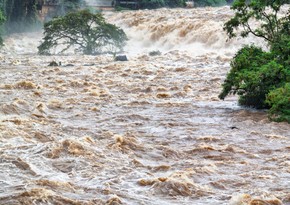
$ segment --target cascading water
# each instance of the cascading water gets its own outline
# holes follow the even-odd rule
[[[222,24],[233,15],[228,7],[216,8],[184,9],[165,9],[121,12],[117,13],[109,12],[104,15],[108,21],[122,27],[130,39],[125,50],[129,58],[129,62],[114,62],[110,55],[98,56],[65,55],[61,56],[37,56],[37,48],[42,35],[38,33],[11,36],[5,40],[5,47],[1,50],[0,81],[0,204],[161,204],[187,204],[204,205],[229,204],[233,205],[248,204],[290,204],[290,162],[289,124],[269,122],[265,112],[242,108],[236,104],[236,96],[221,102],[217,97],[221,89],[221,85],[229,69],[229,62],[234,53],[245,43],[256,42],[265,47],[263,42],[252,37],[228,41],[222,29]],[[52,61],[61,62],[61,66],[51,67],[47,65]],[[149,56],[148,51],[161,51],[161,55]]]
[[[210,8],[184,9],[159,9],[157,13],[150,10],[144,10],[121,13],[116,14],[112,13],[108,16],[112,23],[116,23],[124,28],[130,39],[127,49],[128,52],[135,53],[154,50],[160,50],[165,52],[174,50],[185,51],[194,55],[195,56],[212,52],[218,54],[223,54],[232,55],[244,44],[249,44],[254,43],[265,48],[265,43],[259,39],[251,36],[249,38],[243,39],[239,38],[230,40],[228,38],[223,30],[223,25],[233,14],[228,7],[221,7],[219,8]]]

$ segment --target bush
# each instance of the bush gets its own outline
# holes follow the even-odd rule
[[[254,46],[246,46],[239,51],[236,55],[231,63],[231,69],[227,76],[226,80],[223,84],[223,90],[219,96],[219,98],[223,99],[229,94],[239,94],[239,104],[256,108],[268,108],[268,104],[265,102],[266,96],[270,91],[284,84],[286,80],[290,77],[289,69],[275,61],[275,57],[272,53],[268,52],[263,52],[262,49],[258,48]]]
[[[48,22],[44,26],[44,40],[38,48],[39,50],[39,54],[43,54],[45,55],[50,54],[50,49],[63,46],[61,52],[65,51],[73,46],[75,50],[83,53],[84,54],[98,54],[107,52],[112,53],[120,52],[125,44],[125,42],[127,39],[126,35],[123,30],[114,25],[105,22],[105,20],[101,13],[93,14],[86,10],[81,11],[68,13],[66,16],[60,17],[55,18]]]
[[[239,51],[231,62],[231,69],[226,78],[223,84],[223,89],[218,98],[224,99],[229,94],[239,94],[239,104],[256,108],[270,108],[269,113],[270,118],[280,121],[285,120],[289,122],[290,115],[289,102],[290,64],[290,20],[289,9],[285,16],[278,15],[279,11],[283,4],[289,2],[289,0],[270,1],[258,0],[253,1],[241,0],[236,0],[233,5],[232,9],[236,11],[233,18],[226,22],[224,27],[230,38],[234,37],[238,34],[234,32],[239,28],[243,28],[240,34],[243,38],[250,34],[262,38],[268,43],[270,52],[265,52],[261,49],[254,46],[246,46]],[[260,26],[253,28],[251,25],[252,20],[258,21]]]
[[[269,118],[276,121],[288,121],[286,122],[290,123],[290,83],[286,83],[284,86],[271,91],[267,96],[267,100],[266,101],[270,106],[271,108],[268,113],[269,113]]]

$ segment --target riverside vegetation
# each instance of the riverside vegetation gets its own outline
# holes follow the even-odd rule
[[[0,28],[2,26],[5,21],[5,18],[1,10],[0,11]],[[0,46],[3,45],[3,40],[1,34],[0,37]],[[2,34],[2,28],[0,31]]]
[[[104,17],[108,23],[113,23],[123,28],[130,39],[127,43],[126,52],[130,58],[128,62],[114,62],[111,55],[55,55],[47,56],[37,55],[37,47],[43,36],[40,32],[36,32],[12,35],[5,38],[5,45],[1,50],[1,62],[0,66],[1,80],[0,87],[1,143],[0,204],[116,204],[190,204],[199,205],[210,204],[251,205],[255,204],[280,205],[290,203],[289,186],[289,123],[273,123],[268,120],[265,112],[257,112],[237,106],[233,97],[225,101],[218,100],[221,84],[229,69],[229,61],[237,51],[246,42],[254,42],[259,45],[263,45],[261,39],[250,36],[245,39],[236,39],[226,42],[227,37],[221,26],[234,14],[228,6],[220,8],[174,9],[144,10],[120,12],[103,12]],[[56,62],[48,66],[51,61]]]
[[[269,108],[269,118],[276,121],[286,121],[290,124],[290,34],[290,9],[284,16],[279,17],[278,13],[283,5],[290,2],[289,0],[267,1],[269,0],[255,0],[250,2],[243,0],[236,0],[231,8],[235,11],[235,16],[226,23],[224,27],[230,38],[237,36],[236,29],[242,27],[243,31],[240,34],[243,38],[250,34],[262,38],[268,43],[269,51],[264,51],[254,45],[247,45],[238,51],[231,63],[231,69],[226,79],[223,84],[223,89],[218,98],[224,99],[228,94],[235,94],[239,95],[239,103],[242,105],[257,108]],[[257,28],[250,24],[254,20],[260,23]]]
[[[230,38],[237,36],[236,29],[240,26],[243,30],[240,36],[245,37],[250,34],[264,39],[269,44],[269,51],[264,51],[256,46],[252,45],[246,46],[239,51],[232,61],[230,70],[225,81],[222,85],[223,89],[219,96],[221,100],[230,94],[235,94],[239,95],[239,104],[256,108],[269,109],[269,117],[273,120],[290,122],[290,62],[289,58],[290,54],[290,34],[289,36],[290,19],[289,10],[282,16],[277,15],[284,4],[290,3],[290,0],[279,0],[275,1],[265,0],[236,0],[233,4],[232,8],[235,12],[235,16],[226,23],[224,27]],[[51,49],[60,45],[62,52],[73,46],[79,51],[85,54],[96,54],[106,52],[115,53],[121,51],[127,38],[123,30],[111,24],[106,23],[101,14],[92,14],[88,11],[79,11],[74,13],[70,13],[62,17],[55,18],[48,22],[44,25],[45,35],[42,43],[39,47],[39,54],[50,54]],[[4,25],[4,29],[6,33],[23,31],[28,25],[35,24],[36,20],[36,7],[37,1],[27,0],[23,1],[15,0],[11,1],[5,0],[0,0],[0,24]],[[184,0],[168,1],[158,0],[154,1],[144,0],[142,3],[144,8],[154,8],[164,6],[168,6],[172,7],[184,5]],[[79,8],[85,2],[81,0],[62,0],[59,10],[64,11],[73,11]],[[218,5],[226,3],[226,1],[218,0],[196,0],[197,6],[202,5]],[[250,23],[253,20],[260,22],[258,28],[254,28]],[[0,38],[0,42],[2,45],[2,38]]]
[[[4,33],[7,34],[24,32],[42,28],[42,24],[38,17],[38,13],[41,12],[43,1],[41,0],[0,0],[0,9],[4,16],[5,16],[6,20],[4,24]],[[55,10],[51,10],[48,16],[50,17],[64,15],[66,12],[73,11],[80,9],[81,7],[85,5],[84,0],[59,0],[59,4],[55,8]]]

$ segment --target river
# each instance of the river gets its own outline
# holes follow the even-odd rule
[[[186,9],[165,9],[121,12],[117,13],[109,12],[104,14],[108,21],[116,24],[124,29],[130,39],[125,49],[129,62],[115,62],[111,55],[95,56],[85,56],[76,54],[44,56],[37,55],[37,47],[41,38],[41,33],[33,33],[13,35],[5,39],[5,46],[0,53],[0,171],[0,204],[6,205],[55,204],[111,204],[148,204],[152,205],[169,204],[220,205],[224,204],[237,205],[267,205],[290,204],[290,127],[288,123],[280,123],[270,122],[264,109],[259,111],[238,106],[236,96],[230,96],[224,101],[219,100],[217,96],[221,90],[221,85],[230,67],[230,60],[242,45],[254,42],[261,46],[266,47],[264,43],[254,38],[228,40],[221,27],[233,14],[228,7],[214,8]],[[51,61],[61,62],[61,66],[48,66]],[[159,50],[161,55],[150,56],[149,52]]]

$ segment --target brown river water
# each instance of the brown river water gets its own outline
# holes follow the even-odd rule
[[[245,43],[256,42],[263,47],[263,43],[252,37],[227,41],[226,35],[222,30],[222,24],[233,15],[228,7],[216,8],[190,9],[167,9],[105,13],[106,18],[124,29],[130,39],[125,49],[129,62],[115,62],[111,55],[95,56],[86,56],[71,54],[59,56],[37,56],[37,46],[41,38],[41,33],[29,33],[25,35],[15,35],[6,39],[5,46],[0,55],[0,205],[56,204],[60,205],[95,204],[145,204],[160,205],[164,204],[213,205],[227,204],[234,205],[269,205],[290,204],[290,127],[288,123],[280,123],[270,122],[265,111],[258,111],[237,106],[237,97],[232,96],[223,101],[217,98],[229,67],[230,60],[238,49]],[[149,56],[148,51],[161,50],[161,55]],[[61,66],[47,66],[53,60],[61,62]]]

